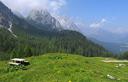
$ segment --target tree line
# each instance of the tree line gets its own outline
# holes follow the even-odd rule
[[[112,56],[112,54],[104,49],[104,48],[96,44],[95,44],[87,39],[83,35],[78,32],[72,31],[66,31],[59,32],[47,33],[47,35],[44,34],[40,36],[38,35],[32,35],[26,32],[25,34],[24,31],[20,31],[19,34],[17,32],[18,37],[16,38],[7,31],[9,30],[4,29],[0,29],[0,59],[8,59],[16,57],[24,57],[37,56],[46,53],[57,53],[55,52],[64,53],[79,54],[85,56],[91,57],[98,56]],[[50,35],[51,34],[53,35]]]

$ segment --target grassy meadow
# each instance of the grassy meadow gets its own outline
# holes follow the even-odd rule
[[[30,64],[32,64],[25,68],[27,68],[27,70],[20,70],[22,69],[16,70],[9,70],[8,61],[0,61],[0,82],[128,82],[128,63],[122,63],[126,65],[126,66],[119,67],[115,67],[119,64],[123,64],[121,63],[106,63],[101,60],[103,60],[106,58],[98,57],[85,57],[77,55],[54,53],[48,53],[50,54],[45,54],[41,56],[26,58],[30,63]],[[114,77],[116,79],[111,79],[107,77],[108,74]]]

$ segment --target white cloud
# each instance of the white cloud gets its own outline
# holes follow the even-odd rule
[[[107,20],[103,18],[102,20],[96,23],[92,23],[90,26],[90,27],[95,28],[99,28],[103,26],[107,21]]]
[[[33,9],[37,8],[42,9],[46,9],[51,12],[56,13],[54,12],[58,13],[61,9],[63,7],[66,5],[66,0],[0,0],[4,3],[10,8],[14,11],[17,11],[24,15],[26,15]]]
[[[65,4],[66,6],[66,1],[64,0],[52,0],[50,3],[50,9],[51,7],[53,11],[59,11],[57,10],[61,9],[61,6],[62,8]]]

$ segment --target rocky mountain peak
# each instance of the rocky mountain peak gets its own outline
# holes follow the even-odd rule
[[[79,31],[78,27],[69,17],[61,16],[56,16],[56,18],[60,23],[62,25],[63,29],[68,30],[70,30]]]
[[[38,24],[47,26],[53,29],[59,29],[60,30],[61,29],[61,25],[60,25],[59,21],[58,21],[53,17],[51,15],[47,10],[43,9],[40,10],[38,9],[34,10],[32,10],[28,16],[27,18],[29,21],[33,21]]]

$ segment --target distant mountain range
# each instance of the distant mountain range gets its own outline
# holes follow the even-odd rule
[[[82,33],[88,37],[88,38],[94,42],[96,42],[98,44],[103,46],[108,50],[114,53],[119,53],[117,54],[122,53],[124,53],[122,52],[128,51],[127,42],[127,34],[123,35],[125,34],[116,34],[106,30],[104,30],[101,28],[99,29],[90,28],[86,29],[83,33],[83,31],[80,33]]]
[[[90,40],[100,45],[101,45],[111,52],[116,53],[114,54],[119,54],[124,52],[127,51],[128,51],[128,44],[126,43],[118,43],[114,42],[116,43],[112,42],[105,42],[97,40],[93,38],[89,38]]]

